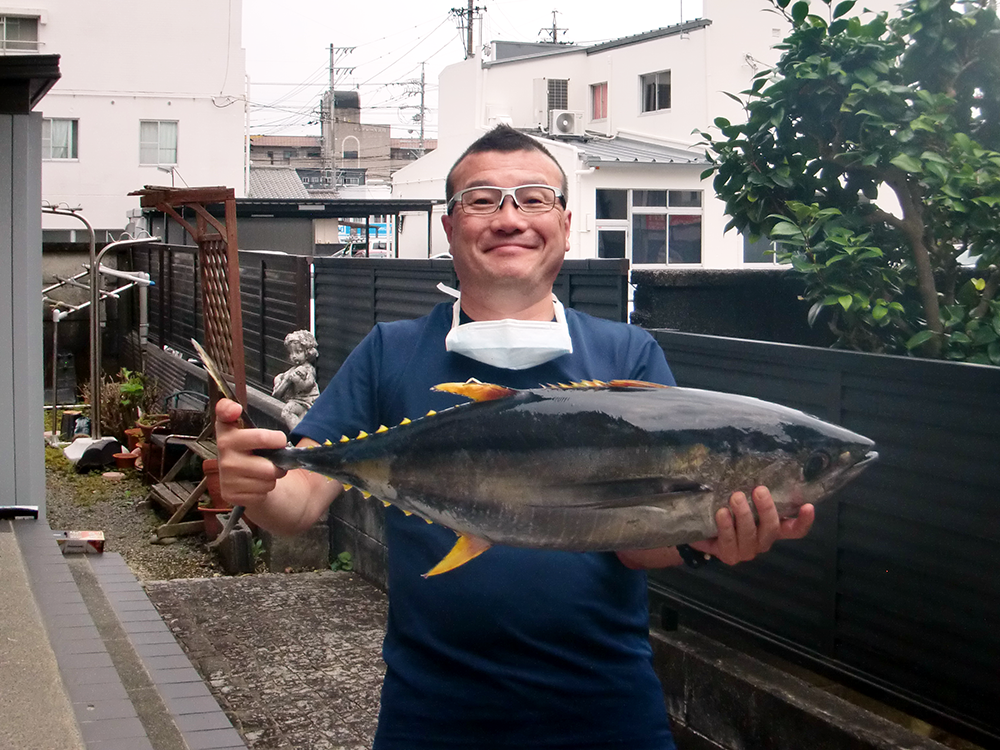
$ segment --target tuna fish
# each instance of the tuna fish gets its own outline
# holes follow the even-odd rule
[[[878,457],[871,439],[784,406],[744,396],[631,381],[592,382],[519,390],[471,381],[438,385],[435,390],[463,395],[474,401],[394,427],[317,447],[256,451],[284,469],[305,468],[355,486],[389,504],[455,531],[460,537],[453,551],[427,575],[444,572],[467,562],[494,544],[579,551],[601,551],[652,548],[702,540],[716,535],[715,511],[727,505],[732,492],[768,486],[781,516],[794,515],[802,504],[819,502],[857,476]]]

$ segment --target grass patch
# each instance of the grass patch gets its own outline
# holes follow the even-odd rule
[[[50,446],[45,446],[45,464],[49,480],[59,482],[71,490],[70,496],[78,506],[87,507],[106,501],[132,503],[143,498],[146,491],[145,485],[138,473],[128,469],[121,481],[110,481],[104,478],[101,472],[95,471],[84,473],[77,473],[74,466],[64,455],[61,449]]]

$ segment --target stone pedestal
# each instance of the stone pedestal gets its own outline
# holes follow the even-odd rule
[[[330,563],[330,546],[327,513],[310,528],[301,534],[293,536],[279,536],[261,529],[259,533],[263,543],[263,551],[265,563],[269,572],[276,573],[290,569],[297,572],[307,570],[328,570]]]

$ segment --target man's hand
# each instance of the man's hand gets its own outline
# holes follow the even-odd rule
[[[221,398],[216,405],[216,437],[222,494],[225,501],[232,505],[243,505],[251,512],[262,505],[268,493],[274,489],[277,480],[286,473],[267,459],[252,454],[255,448],[284,448],[287,441],[282,431],[258,429],[241,429],[236,424],[242,412],[240,403]]]
[[[744,493],[738,491],[731,496],[728,508],[719,508],[715,517],[719,534],[715,538],[693,543],[691,547],[711,555],[730,565],[754,559],[757,555],[768,551],[776,540],[804,538],[809,532],[815,519],[815,508],[810,504],[803,505],[795,518],[780,519],[769,491],[766,487],[760,486],[753,490],[752,497],[758,515],[756,524],[748,501]]]
[[[758,518],[756,523],[745,494],[741,492],[732,493],[728,507],[719,508],[715,517],[719,534],[714,538],[689,544],[692,548],[707,553],[729,565],[751,560],[759,554],[768,551],[776,540],[802,538],[809,533],[815,518],[814,506],[807,504],[801,507],[795,518],[780,519],[769,491],[766,487],[760,486],[753,490],[752,495]],[[628,568],[645,569],[674,566],[683,562],[674,546],[656,549],[618,551],[618,557]]]

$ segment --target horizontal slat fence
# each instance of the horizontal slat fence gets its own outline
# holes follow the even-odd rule
[[[286,335],[293,330],[309,328],[311,288],[309,259],[301,256],[240,250],[240,284],[247,383],[269,393],[275,376],[290,366],[283,342]],[[197,266],[197,248],[183,245],[150,244],[132,249],[132,269],[149,273],[155,284],[149,288],[149,341],[159,347],[166,346],[194,357],[191,337],[202,341],[201,298],[200,277]]]
[[[310,263],[307,257],[252,251],[240,251],[240,281],[244,337],[245,362],[247,381],[269,392],[273,385],[273,378],[290,367],[284,343],[285,336],[292,331],[310,328],[309,301],[311,294]]]
[[[314,281],[316,305],[316,334],[320,345],[321,359],[317,366],[319,383],[326,384],[348,355],[376,323],[420,317],[448,298],[436,288],[439,282],[457,289],[458,285],[451,259],[424,260],[339,258],[315,258]],[[627,261],[621,260],[566,260],[553,290],[565,305],[598,317],[620,321],[627,319]]]
[[[879,462],[818,508],[815,530],[804,540],[779,544],[769,554],[741,566],[655,571],[650,576],[653,599],[731,635],[748,633],[798,661],[841,678],[933,722],[991,746],[1000,744],[1000,723],[996,709],[1000,693],[1000,543],[1000,368],[872,355],[655,330],[679,384],[755,396],[799,408],[869,436],[878,443]]]

